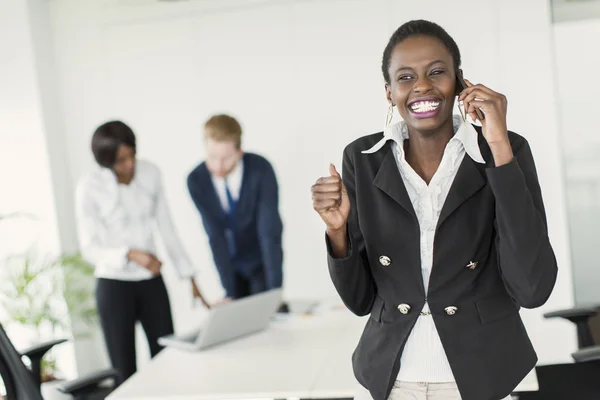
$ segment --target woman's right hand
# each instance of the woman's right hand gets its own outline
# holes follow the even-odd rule
[[[151,253],[143,251],[137,250],[130,250],[128,254],[128,259],[134,261],[141,266],[149,270],[153,275],[158,276],[162,267],[162,263],[156,256]]]
[[[341,178],[334,165],[330,163],[330,177],[320,177],[315,184],[311,187],[313,203],[313,207],[318,213],[327,226],[327,232],[330,237],[335,233],[346,232],[346,226],[350,210],[350,203],[346,188]]]

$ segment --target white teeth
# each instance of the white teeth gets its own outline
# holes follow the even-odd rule
[[[414,103],[410,105],[411,110],[417,113],[429,112],[435,110],[439,107],[440,103],[439,101],[420,101]]]

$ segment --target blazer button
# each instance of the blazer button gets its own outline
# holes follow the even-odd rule
[[[453,306],[449,306],[444,309],[447,314],[448,315],[452,316],[452,315],[456,314],[457,310],[458,310],[457,307]]]
[[[379,257],[379,261],[382,266],[386,267],[390,265],[391,265],[391,259],[387,256],[383,255]]]
[[[477,261],[473,262],[474,261],[470,261],[470,263],[466,265],[466,269],[467,268],[471,270],[473,270],[477,267],[478,263]]]
[[[405,315],[408,314],[411,308],[410,305],[403,303],[399,305],[398,304],[398,309],[401,313]]]

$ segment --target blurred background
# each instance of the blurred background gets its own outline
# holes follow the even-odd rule
[[[84,262],[69,257],[77,252],[73,194],[76,182],[95,165],[89,146],[92,130],[109,119],[122,119],[137,133],[139,157],[155,161],[163,172],[167,197],[179,232],[199,272],[199,282],[208,298],[217,299],[223,295],[204,230],[186,187],[186,174],[204,158],[203,123],[211,114],[225,112],[241,121],[245,150],[258,152],[272,161],[280,186],[280,209],[284,224],[284,285],[286,298],[337,298],[327,272],[322,222],[312,209],[310,187],[318,177],[327,174],[330,161],[340,166],[343,147],[355,138],[382,130],[387,109],[380,67],[382,52],[392,31],[407,20],[424,18],[439,23],[454,37],[462,52],[465,77],[505,94],[509,101],[508,128],[525,136],[532,146],[546,205],[550,235],[559,264],[559,277],[553,295],[542,309],[521,311],[541,363],[567,362],[577,346],[574,326],[561,319],[543,320],[543,312],[579,305],[600,303],[600,271],[597,265],[597,227],[600,221],[600,133],[595,121],[600,83],[597,72],[600,61],[600,0],[419,0],[0,0],[0,275],[2,303],[0,318],[16,345],[25,346],[42,337],[51,338],[58,333],[76,338],[53,355],[61,375],[70,377],[108,365],[99,329],[86,321],[94,318],[90,286],[65,286],[65,279],[90,282]],[[192,327],[203,310],[191,307],[191,294],[168,265],[162,270],[170,293],[176,331]],[[40,307],[38,320],[30,322],[31,304],[16,304],[15,281],[24,293],[32,289]],[[45,267],[75,263],[78,276]],[[140,366],[149,360],[146,346],[137,346]],[[23,270],[28,265],[43,277],[34,282]]]

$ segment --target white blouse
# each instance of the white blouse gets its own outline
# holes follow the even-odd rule
[[[409,138],[406,124],[402,121],[387,128],[383,139],[372,148],[362,152],[367,154],[376,152],[389,140],[393,140],[393,151],[401,175],[419,222],[420,232],[421,271],[425,289],[427,290],[433,262],[433,248],[435,231],[442,208],[466,152],[475,162],[484,163],[478,144],[477,133],[471,124],[463,121],[460,116],[453,116],[453,126],[455,134],[446,146],[440,165],[428,185],[406,161],[403,142]],[[422,312],[408,338],[401,359],[401,366],[397,380],[407,382],[451,382],[455,380],[432,317],[429,313],[429,305],[425,302]]]
[[[102,278],[130,281],[146,280],[153,277],[152,273],[135,262],[127,260],[128,250],[137,250],[149,252],[156,255],[154,236],[155,228],[160,233],[170,259],[181,278],[191,278],[195,271],[181,243],[171,218],[163,190],[160,172],[156,166],[147,161],[137,160],[134,179],[127,185],[119,183],[111,169],[99,168],[90,173],[79,182],[76,192],[76,213],[79,241],[83,257],[95,266],[95,276]]]

